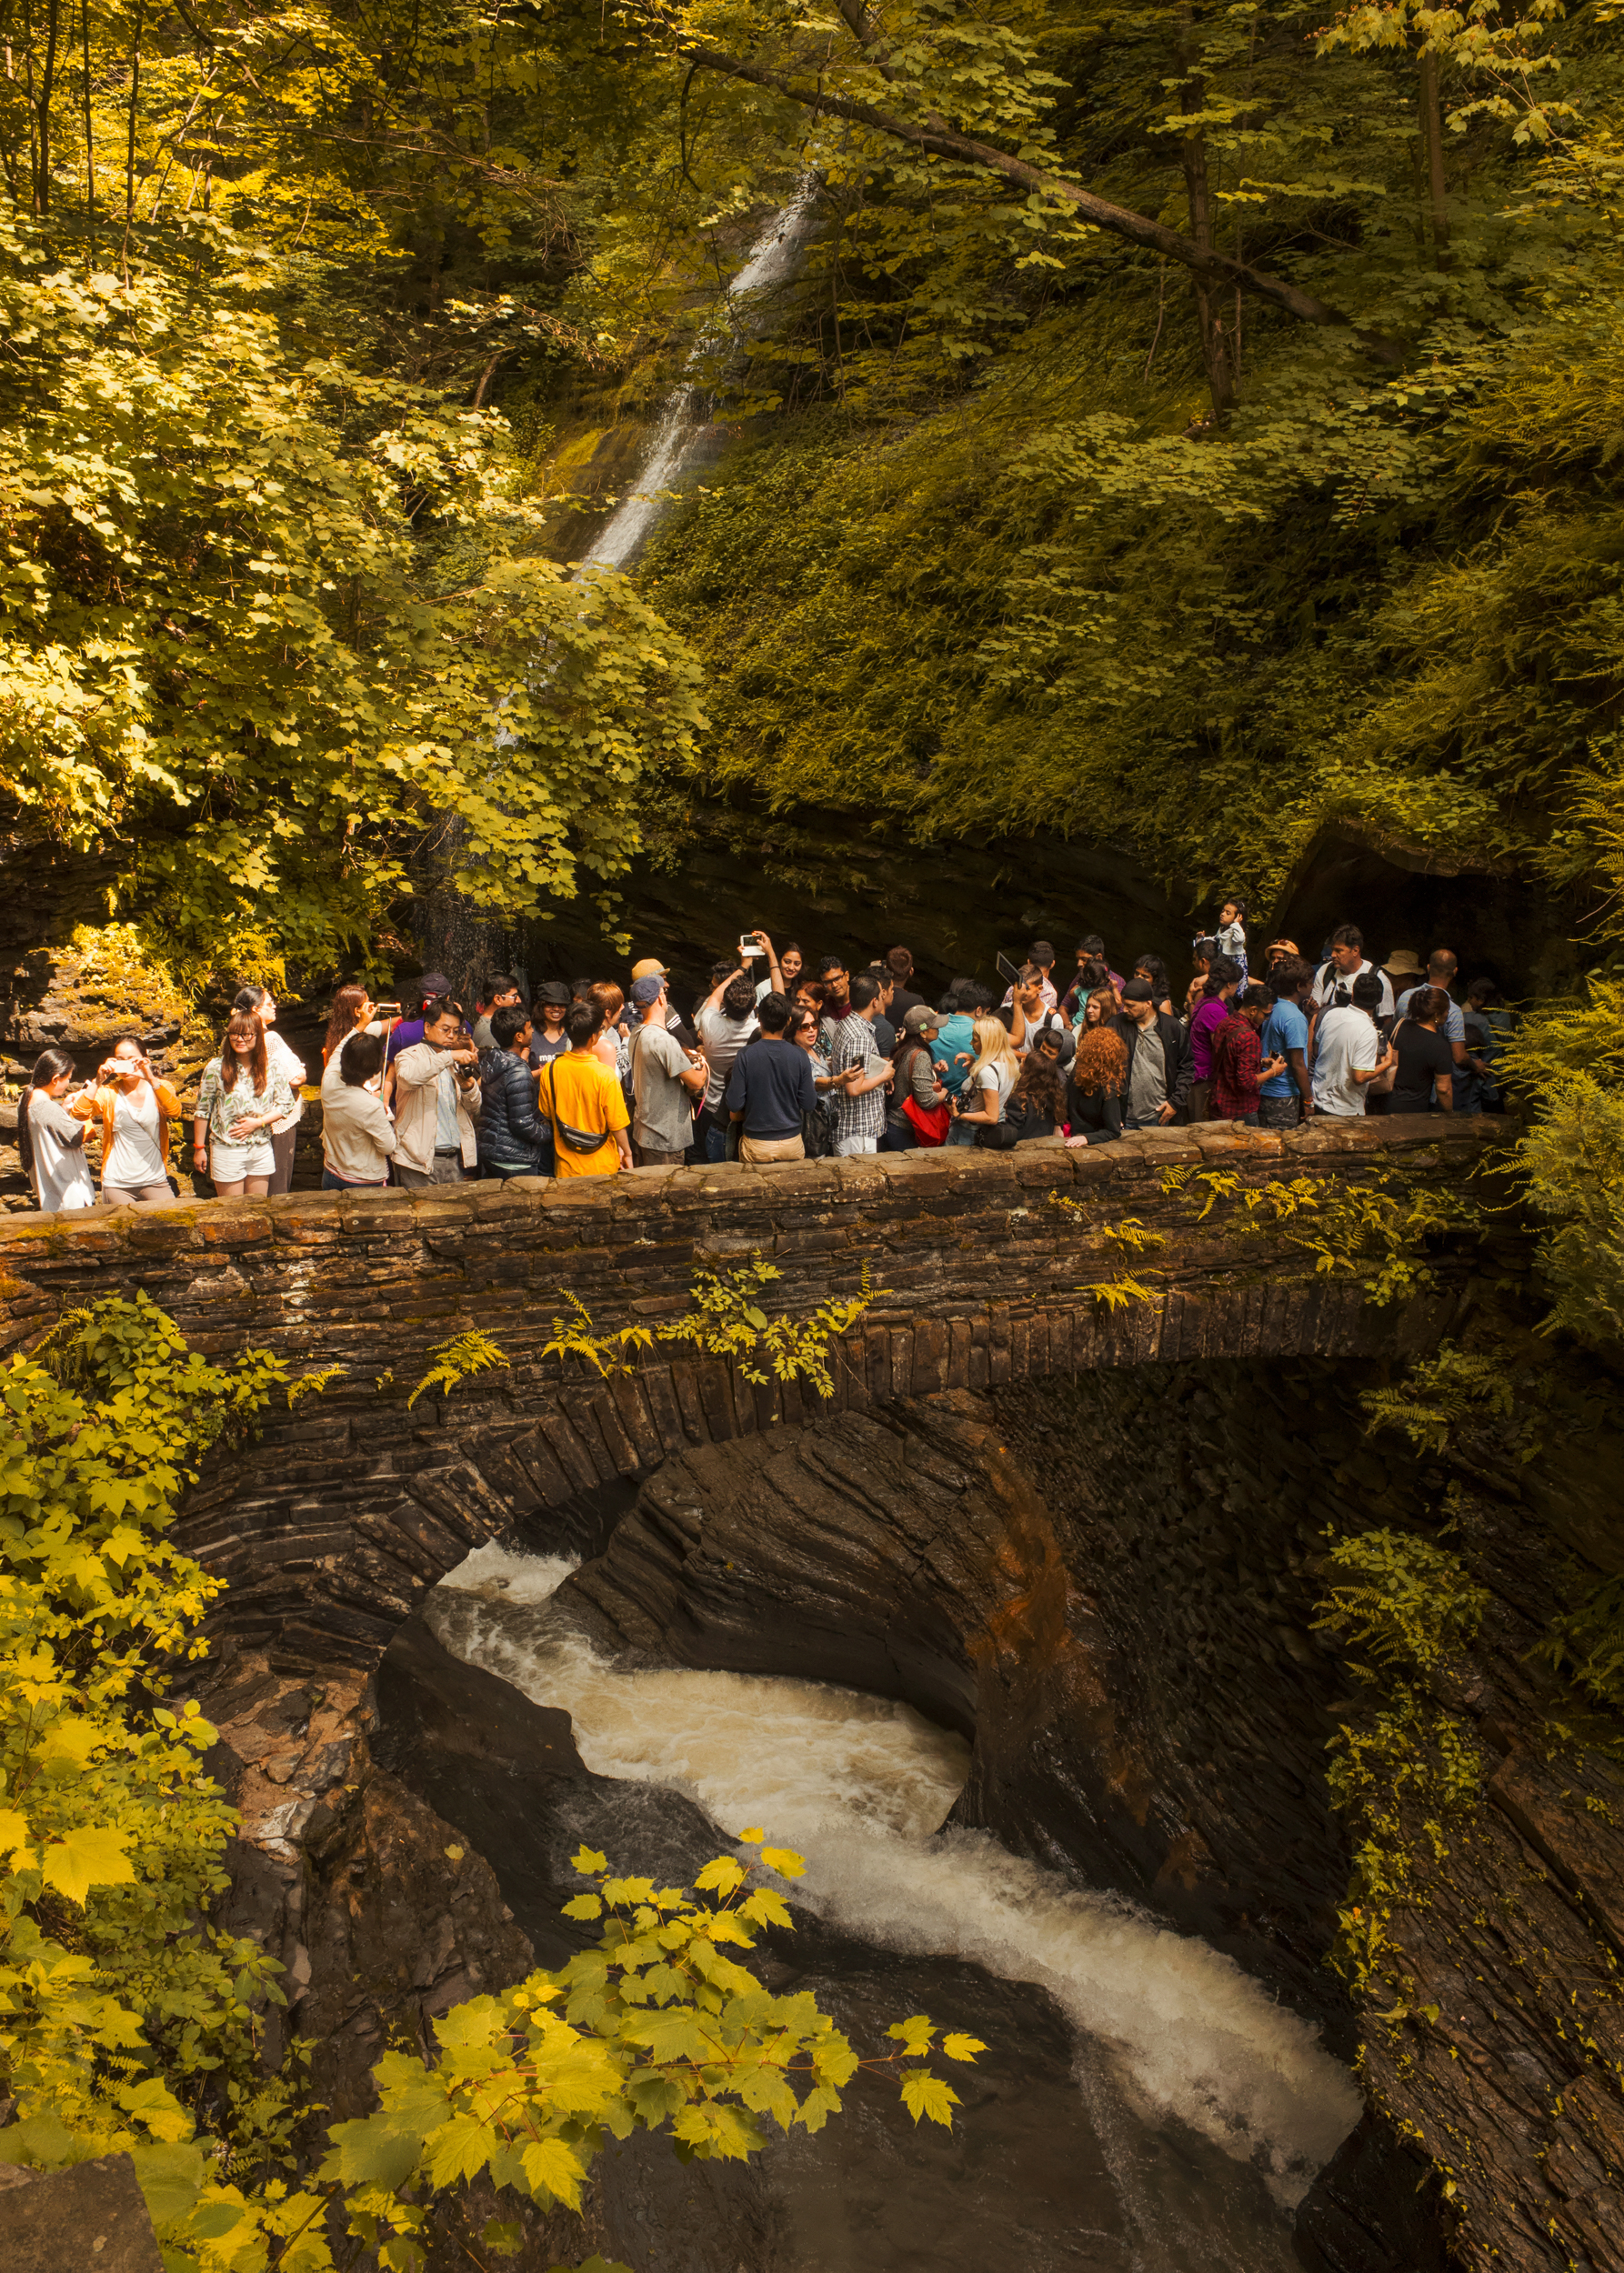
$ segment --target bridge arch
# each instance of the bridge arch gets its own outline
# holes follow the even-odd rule
[[[6,1221],[0,1228],[0,1347],[26,1347],[67,1307],[143,1287],[209,1356],[266,1346],[299,1368],[341,1367],[326,1391],[270,1416],[252,1451],[213,1464],[183,1513],[184,1544],[228,1585],[218,1614],[226,1629],[285,1668],[371,1667],[428,1588],[474,1547],[515,1527],[592,1552],[665,1462],[835,1416],[1132,1367],[1275,1357],[1416,1354],[1447,1332],[1470,1267],[1469,1241],[1444,1243],[1429,1288],[1397,1313],[1370,1310],[1359,1278],[1322,1269],[1266,1203],[1268,1189],[1311,1177],[1319,1190],[1464,1187],[1499,1133],[1493,1123],[1427,1116],[1277,1135],[1220,1123],[1140,1135],[1084,1152],[1049,1145],[888,1155],[757,1170],[740,1165],[364,1195],[325,1194]],[[567,1289],[603,1330],[669,1319],[687,1308],[696,1267],[722,1267],[753,1255],[781,1274],[763,1298],[797,1319],[870,1280],[874,1306],[833,1350],[834,1396],[824,1400],[797,1382],[751,1384],[736,1363],[665,1344],[603,1379],[576,1361],[541,1354]],[[408,1404],[435,1343],[475,1327],[499,1338],[510,1366]],[[1146,1291],[1112,1297],[1128,1277]]]

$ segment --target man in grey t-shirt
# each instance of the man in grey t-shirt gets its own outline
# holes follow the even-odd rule
[[[1122,987],[1122,1013],[1112,1024],[1128,1054],[1128,1073],[1123,1120],[1128,1128],[1154,1128],[1170,1124],[1188,1099],[1190,1074],[1188,1048],[1177,1020],[1157,1013],[1150,983],[1136,977]]]
[[[693,1135],[692,1099],[705,1090],[710,1071],[702,1054],[692,1059],[666,1027],[670,1007],[664,977],[650,975],[633,982],[630,1003],[643,1018],[631,1041],[631,1069],[635,1101],[632,1126],[634,1154],[637,1166],[681,1165]]]

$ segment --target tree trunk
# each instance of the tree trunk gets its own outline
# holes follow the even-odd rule
[[[50,108],[53,93],[58,40],[60,0],[48,0],[46,50],[36,105],[38,120],[38,163],[35,187],[35,211],[41,217],[48,214],[51,185],[50,156]]]
[[[1449,232],[1443,155],[1439,65],[1436,54],[1423,54],[1419,59],[1422,126],[1427,160],[1429,205],[1435,264],[1440,269],[1448,265]]]
[[[1238,396],[1238,374],[1235,361],[1236,337],[1225,329],[1223,308],[1228,296],[1216,277],[1198,266],[1191,270],[1204,365],[1211,398],[1214,422],[1221,421]],[[1191,240],[1206,254],[1214,250],[1212,206],[1203,130],[1198,125],[1181,139],[1180,155],[1187,190]],[[1187,115],[1198,116],[1205,105],[1205,83],[1198,75],[1190,75],[1190,57],[1181,49],[1179,65],[1186,75],[1180,92],[1180,108]]]

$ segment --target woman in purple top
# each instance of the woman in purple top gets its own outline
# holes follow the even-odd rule
[[[1229,1015],[1229,1003],[1241,978],[1238,965],[1230,958],[1217,955],[1209,960],[1202,997],[1189,1024],[1193,1078],[1189,1102],[1189,1116],[1192,1123],[1206,1121],[1210,1116],[1214,1036]]]

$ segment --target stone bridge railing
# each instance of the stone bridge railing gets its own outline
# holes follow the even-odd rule
[[[1499,1134],[1496,1123],[1431,1116],[1310,1127],[1285,1138],[1220,1123],[1143,1135],[1081,1153],[1042,1143],[1001,1155],[954,1149],[782,1167],[645,1170],[617,1177],[254,1200],[0,1221],[0,1337],[25,1348],[67,1307],[143,1288],[172,1315],[194,1346],[225,1361],[247,1347],[269,1347],[296,1368],[342,1367],[326,1392],[271,1416],[256,1447],[215,1466],[187,1506],[185,1543],[227,1582],[232,1629],[291,1665],[371,1662],[419,1596],[473,1546],[519,1519],[584,1538],[596,1512],[674,1453],[853,1407],[1092,1368],[1250,1356],[1418,1351],[1446,1329],[1469,1265],[1469,1243],[1444,1241],[1430,1290],[1398,1312],[1371,1310],[1358,1278],[1319,1268],[1296,1236],[1309,1220],[1244,1204],[1272,1183],[1325,1177],[1322,1197],[1386,1177],[1392,1190],[1465,1185]],[[736,1366],[682,1344],[662,1345],[602,1380],[586,1365],[539,1355],[567,1289],[602,1331],[667,1321],[687,1310],[697,1267],[721,1268],[755,1254],[782,1274],[758,1298],[768,1311],[805,1318],[825,1299],[884,1289],[832,1352],[832,1404],[791,1383],[750,1384]],[[511,1366],[406,1407],[435,1344],[472,1327],[497,1337]],[[1100,1288],[1130,1277],[1148,1292],[1114,1303]]]

